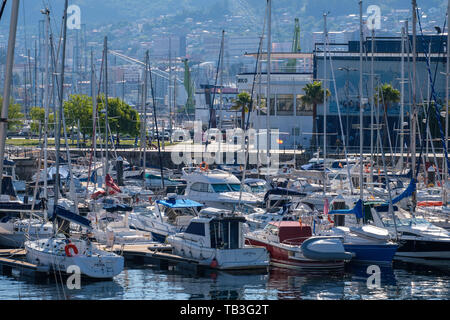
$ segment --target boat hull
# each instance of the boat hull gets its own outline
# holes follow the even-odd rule
[[[391,264],[398,247],[398,245],[392,244],[393,245],[379,244],[348,244],[344,243],[345,250],[353,253],[352,261],[359,262]]]
[[[270,255],[270,264],[277,267],[290,269],[303,270],[319,270],[344,269],[344,261],[319,261],[308,259],[300,255],[296,254],[296,250],[290,249],[286,247],[272,245],[255,239],[251,239],[247,238],[247,243],[256,246],[261,246],[266,248]]]
[[[265,248],[261,248],[247,247],[235,249],[219,249],[200,246],[196,243],[176,236],[168,236],[168,242],[172,245],[174,254],[190,259],[195,260],[201,265],[221,270],[246,270],[267,268],[269,265],[269,257]]]

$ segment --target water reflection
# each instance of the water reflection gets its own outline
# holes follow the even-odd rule
[[[54,276],[38,282],[28,278],[0,275],[0,300],[11,299],[87,299],[186,300],[295,300],[310,299],[314,300],[335,299],[450,299],[450,274],[429,268],[421,268],[416,265],[394,263],[394,266],[380,266],[380,286],[372,289],[366,284],[370,275],[367,271],[368,265],[351,263],[341,272],[325,272],[315,273],[275,268],[271,268],[268,273],[257,274],[253,273],[232,273],[219,271],[189,272],[174,269],[162,270],[143,264],[127,266],[123,272],[111,281],[90,282],[83,279],[79,290],[68,290],[63,281]]]

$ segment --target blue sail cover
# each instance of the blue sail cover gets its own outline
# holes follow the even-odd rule
[[[264,201],[267,201],[270,194],[271,195],[275,195],[294,196],[306,196],[306,193],[300,192],[296,190],[291,190],[286,188],[278,187],[276,188],[274,188],[267,191],[264,197]]]
[[[157,203],[170,208],[183,208],[198,207],[202,207],[203,205],[195,201],[187,199],[166,199],[164,200],[157,200],[156,203]]]
[[[84,227],[91,228],[91,224],[90,220],[87,219],[64,208],[64,207],[57,205],[55,211],[53,215],[49,220],[52,221],[57,217],[59,217],[70,222],[75,223]]]
[[[415,190],[416,188],[416,183],[414,178],[412,178],[409,185],[408,186],[402,193],[393,199],[392,200],[392,204],[393,204],[397,203],[403,199],[411,196]]]
[[[356,203],[354,207],[351,209],[347,209],[333,210],[328,212],[329,215],[334,214],[341,214],[339,215],[346,214],[356,214],[354,215],[358,218],[363,218],[363,210],[362,201],[360,198]]]
[[[134,209],[130,206],[125,204],[112,204],[110,205],[105,205],[103,208],[108,212],[126,211],[131,211]]]

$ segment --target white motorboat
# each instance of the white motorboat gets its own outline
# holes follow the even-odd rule
[[[159,242],[165,242],[168,235],[169,235],[184,231],[192,218],[198,216],[198,211],[203,205],[193,200],[178,198],[173,194],[169,194],[167,198],[168,199],[156,200],[156,205],[148,207],[144,210],[130,212],[129,220],[132,227],[151,233],[152,239]]]
[[[187,183],[185,191],[185,196],[189,199],[196,201],[208,207],[212,207],[229,210],[232,210],[240,204],[246,204],[255,206],[262,205],[263,199],[255,195],[248,191],[247,186],[241,192],[241,183],[237,177],[225,171],[214,169],[214,170],[195,168],[182,168],[182,177]]]
[[[245,218],[225,210],[210,208],[200,210],[200,216],[192,219],[184,232],[174,234],[167,237],[167,241],[172,245],[174,254],[198,261],[200,265],[206,266],[223,270],[254,269],[267,268],[269,264],[269,255],[265,248],[245,245],[244,238],[244,228]]]

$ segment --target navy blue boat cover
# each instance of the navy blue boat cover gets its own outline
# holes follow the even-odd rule
[[[91,228],[92,228],[91,223],[91,221],[83,217],[68,210],[63,207],[58,205],[55,210],[53,216],[48,220],[52,221],[57,217],[59,217],[70,222],[75,223],[84,227]]]

